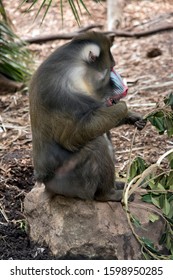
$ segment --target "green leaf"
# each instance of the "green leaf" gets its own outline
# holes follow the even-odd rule
[[[172,219],[172,225],[173,223],[173,194],[168,200],[170,204],[170,211],[168,215],[167,214],[167,218]]]
[[[165,130],[164,121],[164,112],[162,111],[158,111],[156,112],[155,112],[148,116],[147,118],[151,123],[151,124],[157,128],[160,134],[163,134]]]
[[[163,188],[161,187],[160,186],[161,190],[164,190],[167,184],[167,175],[166,174],[162,174],[158,176],[155,181],[156,181],[156,190],[158,188],[159,188],[160,185],[158,186],[157,185],[160,184],[163,186]]]
[[[171,254],[172,256],[172,260],[173,258],[173,244],[170,249]]]
[[[154,119],[154,123],[153,123],[155,127],[159,130],[160,133],[163,133],[165,130],[164,123],[164,119],[163,118],[159,118],[155,117]]]
[[[173,168],[173,158],[170,162],[170,166],[172,170]]]
[[[129,178],[129,180],[131,180],[136,176],[142,173],[148,166],[144,160],[145,159],[143,159],[140,157],[136,157],[132,163],[130,167]]]
[[[162,112],[161,110],[156,112],[155,111],[154,116],[157,118],[161,118],[161,120],[164,116],[163,110]]]
[[[170,250],[172,245],[172,241],[170,235],[171,234],[167,234],[166,242],[166,246],[168,250]]]
[[[153,248],[154,246],[153,242],[149,239],[145,237],[141,237],[141,240],[147,245]]]
[[[151,189],[155,189],[156,188],[156,184],[154,180],[152,179],[150,179],[148,183],[148,185]]]
[[[153,213],[149,213],[149,217],[148,215],[150,221],[153,222],[157,221],[158,219],[159,221],[159,216]]]
[[[156,187],[157,190],[160,190],[165,191],[165,187],[160,183],[158,183]]]
[[[161,209],[163,210],[165,201],[164,200],[165,195],[161,194],[163,195],[159,195],[159,204]]]
[[[165,128],[167,131],[168,137],[171,137],[173,134],[173,114],[171,119],[171,116],[167,116],[164,120],[164,124]]]
[[[170,162],[170,167],[173,168],[173,166],[171,166],[172,163],[173,165],[172,161],[173,163],[173,153],[170,153],[167,157],[168,161]]]
[[[159,208],[162,208],[160,206],[159,197],[156,198],[155,196],[155,199],[152,195],[151,199],[152,203]]]
[[[143,202],[152,203],[152,198],[151,194],[144,194],[146,195],[142,195],[141,199]]]
[[[169,203],[167,198],[165,194],[164,196],[164,204],[162,208],[163,212],[166,216],[169,214],[171,207],[170,208],[170,203]]]
[[[134,178],[137,174],[137,164],[135,161],[131,164],[130,169],[129,175],[130,179],[130,180]]]
[[[131,219],[136,227],[139,227],[137,228],[141,227],[141,223],[138,218],[133,215],[131,215]]]
[[[141,237],[141,239],[144,243],[147,248],[154,253],[158,254],[158,252],[156,250],[152,241],[145,237]]]
[[[169,175],[167,177],[167,187],[171,190],[173,190],[173,171],[170,171]],[[172,154],[173,156],[173,153]],[[173,162],[173,159],[172,160]]]
[[[159,241],[159,245],[164,244],[166,241],[166,236],[167,236],[166,232],[164,232],[161,237]]]
[[[165,105],[171,105],[169,106],[173,105],[173,93],[170,93],[169,96],[165,97],[164,100]]]
[[[171,193],[168,199],[169,202],[173,202],[173,193]],[[173,205],[172,204],[172,206],[173,206]]]

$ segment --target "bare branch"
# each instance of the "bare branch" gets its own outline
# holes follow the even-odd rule
[[[73,38],[83,32],[85,32],[94,28],[98,28],[100,29],[104,26],[102,25],[89,25],[89,26],[82,28],[77,31],[70,33],[67,34],[61,33],[53,35],[46,35],[33,38],[28,38],[28,39],[23,38],[22,40],[26,42],[27,43],[31,43],[29,44],[36,43],[43,43],[49,41],[64,39],[65,40],[69,40]]]
[[[69,40],[83,32],[96,28],[100,28],[99,29],[103,28],[103,25],[91,25],[80,29],[77,31],[70,33],[67,34],[61,33],[53,35],[46,35],[33,38],[23,38],[23,41],[30,44],[35,43],[43,43],[49,41],[64,39],[65,40]],[[120,37],[133,37],[138,38],[148,36],[161,32],[169,31],[173,30],[173,25],[163,25],[165,26],[161,26],[154,29],[144,31],[136,32],[131,32],[120,30],[112,31],[108,31],[102,33],[113,38],[117,36]]]

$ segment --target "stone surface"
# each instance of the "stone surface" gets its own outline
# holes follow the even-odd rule
[[[52,197],[44,190],[44,186],[40,185],[33,188],[31,192],[26,196],[24,204],[26,217],[29,224],[31,238],[39,243],[46,243],[54,254],[61,258],[94,259],[141,259],[141,251],[140,246],[132,233],[127,221],[126,214],[122,207],[121,203],[111,202],[106,203],[93,201],[84,201],[77,199],[66,198],[62,196],[56,196]],[[148,229],[144,231],[146,236],[155,241],[159,239],[162,226],[161,220],[153,224],[148,222],[148,211],[144,209],[138,209],[138,207],[131,207],[134,215],[140,219],[142,226]],[[140,231],[139,233],[143,235]]]

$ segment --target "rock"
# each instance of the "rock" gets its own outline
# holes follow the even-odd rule
[[[53,197],[44,190],[44,185],[36,186],[31,192],[27,194],[24,202],[25,214],[30,227],[30,238],[41,244],[46,243],[49,247],[54,255],[64,259],[141,259],[141,252],[140,245],[134,237],[128,224],[125,212],[122,207],[121,203],[111,202],[82,201],[78,199],[68,198],[61,196],[55,196]],[[133,214],[139,218],[139,215],[143,227],[148,228],[147,237],[156,242],[160,237],[161,220],[153,224],[148,222],[148,212],[144,210],[133,207]],[[151,230],[152,226],[155,230]],[[141,229],[137,232],[141,233]]]
[[[24,84],[19,82],[14,81],[6,77],[2,74],[0,72],[0,95],[4,95],[6,94],[15,92],[21,90],[24,86]]]

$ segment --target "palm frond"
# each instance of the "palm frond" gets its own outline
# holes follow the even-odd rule
[[[90,13],[85,3],[86,3],[86,0],[68,0],[68,3],[73,13],[75,19],[78,24],[79,25],[80,25],[80,21],[81,7],[83,7],[86,12],[90,15]],[[38,13],[37,11],[36,17],[38,16],[45,5],[47,5],[46,9],[43,15],[42,21],[44,20],[52,3],[52,0],[42,0],[42,2],[39,8],[38,9]],[[63,22],[63,2],[65,2],[65,0],[60,0],[60,8],[62,19]],[[38,4],[38,0],[34,0],[28,9],[29,11],[37,2]],[[27,2],[27,0],[23,0],[21,4],[23,4]],[[100,2],[100,0],[96,0],[96,2]]]
[[[4,21],[7,22],[8,20],[7,14],[6,13],[2,0],[0,0],[0,13]]]
[[[1,33],[0,40],[0,73],[1,73],[10,78],[16,81],[22,82],[27,80],[28,79],[30,75],[30,70],[29,72],[28,66],[30,59],[29,51],[26,49],[24,43],[21,41],[19,39],[14,33],[10,27],[8,26],[6,22],[0,21],[0,35]]]

